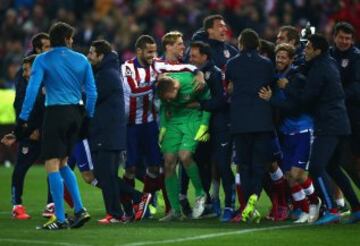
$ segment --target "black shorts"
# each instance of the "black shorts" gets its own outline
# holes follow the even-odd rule
[[[41,155],[43,160],[48,160],[54,158],[58,158],[62,159],[70,155],[74,146],[77,141],[79,137],[79,132],[83,119],[83,114],[80,106],[76,105],[66,105],[62,106],[59,105],[55,106],[50,106],[46,107],[44,118],[43,126],[42,139],[42,144]]]

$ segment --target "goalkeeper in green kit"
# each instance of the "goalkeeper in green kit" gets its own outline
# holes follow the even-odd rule
[[[197,165],[193,159],[193,155],[199,141],[208,141],[209,137],[208,128],[210,113],[205,111],[200,111],[199,109],[186,107],[187,104],[199,100],[206,100],[210,98],[210,93],[207,87],[198,92],[194,88],[194,75],[189,72],[179,72],[175,73],[168,73],[159,78],[157,88],[158,95],[161,100],[160,117],[160,127],[159,142],[164,156],[165,168],[165,184],[172,210],[164,217],[160,221],[182,220],[179,198],[179,181],[176,172],[176,167],[179,159],[183,165],[195,189],[196,200],[194,205],[192,217],[196,219],[202,215],[205,207],[206,195],[202,186]]]

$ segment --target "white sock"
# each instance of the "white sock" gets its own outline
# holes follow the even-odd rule
[[[283,176],[283,173],[281,169],[279,168],[277,168],[277,170],[271,173],[270,174],[271,180],[274,181],[280,180]]]

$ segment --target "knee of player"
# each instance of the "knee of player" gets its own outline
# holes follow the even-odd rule
[[[82,175],[83,180],[88,184],[91,184],[95,178],[93,173],[91,172],[83,172]]]
[[[290,187],[292,187],[296,184],[296,180],[292,175],[290,171],[286,172],[285,176],[288,183]]]
[[[305,181],[307,175],[306,174],[305,170],[304,170],[300,168],[293,167],[290,172],[291,176],[294,181],[302,183],[304,181]]]
[[[193,162],[194,162],[192,157],[192,153],[188,151],[183,151],[179,153],[179,159],[182,163],[184,166],[188,166],[189,165]]]

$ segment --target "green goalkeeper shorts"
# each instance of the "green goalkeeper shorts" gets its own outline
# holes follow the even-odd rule
[[[162,142],[161,149],[163,153],[176,153],[182,150],[190,151],[194,153],[197,147],[198,141],[194,140],[196,134],[201,124],[201,121],[192,121],[188,122],[175,124],[168,124],[166,128],[166,132]]]

